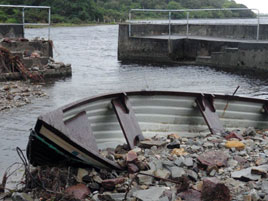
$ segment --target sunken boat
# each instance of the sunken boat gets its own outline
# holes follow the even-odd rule
[[[98,150],[109,147],[114,147],[120,144],[126,143],[130,149],[134,148],[140,140],[157,135],[177,134],[182,137],[193,137],[211,134],[216,134],[223,133],[228,130],[250,127],[261,129],[268,129],[268,100],[264,99],[249,98],[231,95],[219,95],[196,93],[161,91],[140,91],[136,92],[117,93],[98,96],[81,100],[62,107],[39,117],[34,129],[31,132],[27,148],[27,155],[28,159],[32,165],[55,165],[59,164],[92,166],[98,168],[106,168],[121,169],[118,164],[102,156]]]

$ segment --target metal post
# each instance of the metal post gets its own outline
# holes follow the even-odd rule
[[[171,12],[169,12],[169,41],[171,37]]]
[[[22,17],[23,31],[23,36],[24,38],[25,30],[25,25],[24,27],[25,21],[25,8],[22,8]]]
[[[257,19],[258,17],[257,31],[257,37],[256,37],[258,41],[259,39],[260,25],[260,13],[258,9],[258,14]]]
[[[189,36],[189,12],[187,12],[187,28],[186,33],[188,39]]]
[[[169,54],[171,54],[171,39],[170,41],[171,37],[171,12],[169,12],[169,35],[168,46]]]
[[[51,19],[51,8],[49,8],[49,9],[48,13],[49,11],[48,22],[49,26],[48,27],[48,40],[50,40],[50,33]]]
[[[131,14],[131,10],[129,13],[129,37],[131,37],[131,16],[132,18]]]

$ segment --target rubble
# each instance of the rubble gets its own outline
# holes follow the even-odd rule
[[[39,40],[41,39],[30,41],[26,39],[21,40],[13,38],[5,38],[0,41],[0,81],[23,80],[30,80],[36,82],[43,82],[45,78],[64,77],[72,75],[71,65],[60,62],[55,62],[53,58],[53,42],[51,41]]]
[[[30,103],[34,98],[38,98],[47,96],[45,92],[42,91],[42,85],[40,85],[34,84],[34,85],[27,82],[15,81],[17,82],[12,82],[0,83],[0,112],[5,110],[9,110],[9,109],[23,106]]]
[[[82,199],[95,201],[112,200],[134,200],[145,201],[149,200],[172,201],[186,200],[193,201],[228,201],[235,200],[239,201],[252,200],[264,200],[268,198],[268,163],[263,164],[258,162],[260,158],[268,159],[268,156],[263,153],[268,147],[268,138],[263,136],[264,131],[256,130],[256,135],[237,141],[236,137],[234,142],[242,142],[245,146],[243,150],[224,147],[227,141],[226,136],[214,135],[207,138],[201,137],[196,137],[191,139],[156,136],[151,140],[145,140],[150,143],[150,147],[144,144],[129,151],[127,145],[120,145],[114,149],[108,148],[100,151],[100,154],[115,161],[120,164],[125,164],[125,171],[119,171],[80,167],[30,167],[31,173],[24,182],[24,188],[20,189],[20,193],[25,193],[34,199],[45,200],[69,200]],[[179,143],[182,148],[170,149],[166,147],[173,142]],[[213,148],[202,145],[213,143]],[[3,90],[10,90],[8,86]],[[227,140],[234,139],[232,137]],[[254,137],[254,145],[252,143]],[[13,192],[13,196],[17,195]]]

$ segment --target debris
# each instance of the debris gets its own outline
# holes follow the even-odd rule
[[[67,188],[65,191],[67,194],[72,196],[76,199],[80,199],[78,200],[84,199],[91,193],[90,191],[85,184],[78,184]]]
[[[43,77],[38,74],[34,74],[29,71],[24,65],[18,56],[13,56],[9,50],[3,47],[0,47],[0,73],[10,73],[19,72],[24,79],[26,80],[29,78],[30,80],[37,81],[43,81]]]
[[[7,82],[1,85],[0,83],[0,111],[2,111],[7,110],[12,108],[21,107],[27,104],[31,103],[31,101],[35,98],[39,98],[47,96],[43,91],[41,85],[33,85],[26,82],[16,81],[18,82]]]
[[[232,148],[236,148],[238,150],[243,150],[245,148],[245,144],[241,142],[237,141],[229,141],[227,142],[226,142],[225,146],[227,147],[225,148],[230,148],[231,149]]]
[[[21,192],[30,192],[28,196],[41,200],[67,200],[88,198],[98,200],[107,200],[111,201],[116,200],[156,200],[163,201],[178,200],[214,201],[219,200],[223,201],[236,200],[240,201],[244,200],[265,200],[265,197],[268,193],[268,185],[267,181],[268,165],[254,166],[259,158],[266,158],[263,149],[267,146],[267,142],[261,139],[256,141],[256,145],[253,152],[249,145],[245,150],[237,151],[227,150],[225,147],[225,140],[223,136],[211,137],[206,139],[199,137],[192,139],[181,138],[183,147],[170,150],[165,146],[152,146],[150,149],[137,147],[129,151],[127,145],[118,146],[116,149],[108,148],[99,151],[106,157],[113,157],[114,162],[126,165],[124,170],[117,170],[95,169],[91,167],[84,168],[66,167],[48,167],[40,166],[32,170],[25,181],[25,188]],[[201,146],[207,142],[216,142],[213,146],[214,150]],[[193,145],[199,147],[200,152],[196,153],[190,151]],[[171,140],[161,136],[161,138],[152,138],[161,141],[168,142]],[[172,151],[179,150],[180,154],[171,156]],[[85,193],[77,194],[80,188],[84,189]],[[242,141],[251,145],[251,139]],[[11,86],[8,91],[20,88]],[[189,151],[186,156],[179,155],[186,152],[185,150]],[[64,193],[68,188],[69,194]],[[221,142],[224,146],[218,146]],[[243,181],[250,181],[246,183]]]

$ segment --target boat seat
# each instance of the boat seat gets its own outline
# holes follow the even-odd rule
[[[224,132],[224,128],[216,112],[213,101],[215,96],[207,94],[205,95],[203,94],[197,98],[196,101],[198,107],[202,115],[212,134],[220,133]]]
[[[138,141],[144,140],[144,138],[142,134],[142,132],[138,123],[134,112],[132,108],[129,100],[126,94],[122,93],[119,97],[112,100],[111,102],[112,104],[121,128],[129,146],[131,150],[132,149],[137,145]]]

